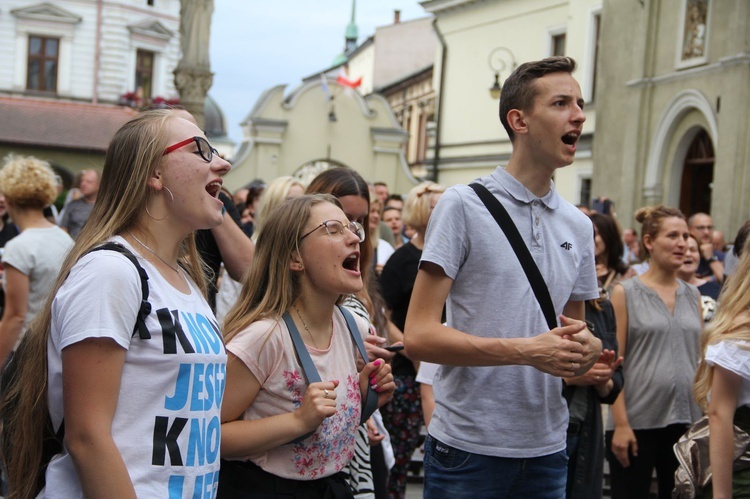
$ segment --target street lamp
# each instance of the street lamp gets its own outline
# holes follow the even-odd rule
[[[502,87],[500,83],[500,73],[509,68],[508,74],[512,73],[516,67],[516,61],[512,52],[507,47],[497,47],[490,52],[488,60],[488,64],[491,70],[494,74],[494,81],[489,90],[491,98],[496,100],[500,98],[501,91]]]

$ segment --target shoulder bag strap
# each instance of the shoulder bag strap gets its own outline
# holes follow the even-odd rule
[[[369,363],[369,360],[363,340],[352,314],[342,306],[340,304],[338,307],[345,319],[350,333],[365,363]],[[368,389],[366,397],[362,402],[361,424],[365,423],[378,407],[378,393],[368,383]]]
[[[553,304],[545,281],[531,255],[517,228],[501,202],[483,185],[476,183],[468,185],[475,191],[504,233],[519,260],[542,310],[550,330],[557,328],[557,322]]]

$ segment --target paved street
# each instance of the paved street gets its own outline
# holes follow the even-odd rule
[[[408,482],[406,489],[406,499],[421,499],[423,490],[422,483],[418,483]]]

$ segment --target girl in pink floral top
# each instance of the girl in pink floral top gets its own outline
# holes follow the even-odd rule
[[[236,497],[229,490],[241,497],[267,497],[283,493],[298,497],[352,497],[339,474],[353,456],[355,435],[361,416],[361,401],[369,385],[376,387],[379,405],[386,402],[395,388],[389,366],[381,360],[362,365],[342,314],[335,306],[340,297],[361,290],[360,245],[365,232],[361,225],[347,220],[335,199],[327,195],[312,195],[289,200],[271,214],[258,237],[253,264],[244,281],[240,300],[228,314],[224,333],[228,351],[227,384],[222,409],[222,431],[221,450],[223,458],[219,497]],[[297,358],[289,332],[281,316],[289,312],[323,381],[308,384]],[[229,468],[238,466],[237,460],[250,470],[237,474],[253,478],[229,485]],[[360,336],[367,336],[368,326],[364,320],[356,318]]]

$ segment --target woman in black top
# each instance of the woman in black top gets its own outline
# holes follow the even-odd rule
[[[403,209],[403,221],[417,232],[414,237],[394,252],[385,265],[380,277],[381,292],[389,315],[388,327],[390,343],[402,342],[405,319],[418,269],[424,243],[424,236],[431,213],[445,188],[432,182],[425,182],[410,190]],[[391,401],[381,408],[385,426],[391,436],[396,463],[391,470],[388,485],[389,497],[402,499],[405,495],[406,477],[411,457],[418,445],[422,418],[421,402],[419,385],[416,381],[416,367],[409,358],[406,350],[397,354],[392,364],[396,390]]]

